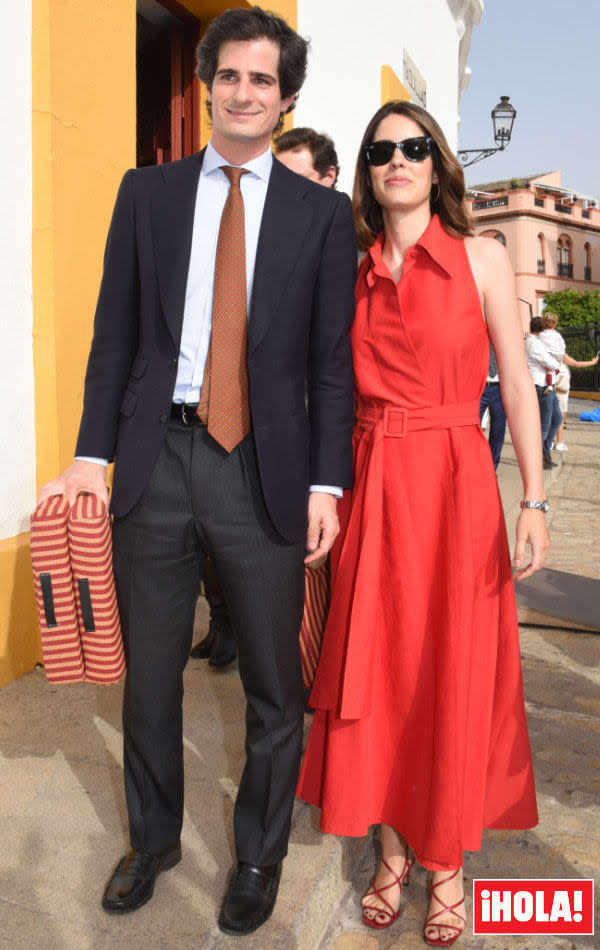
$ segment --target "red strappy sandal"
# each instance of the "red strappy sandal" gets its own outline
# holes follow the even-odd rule
[[[464,931],[467,921],[461,914],[456,912],[456,909],[465,903],[464,894],[462,899],[453,905],[447,905],[434,893],[437,888],[446,883],[454,879],[461,870],[459,867],[448,877],[431,885],[429,893],[428,900],[433,895],[438,903],[442,905],[442,909],[428,917],[425,922],[423,929],[423,936],[426,943],[431,946],[449,946],[455,942]],[[431,926],[440,928],[443,927],[456,933],[447,940],[442,939],[441,936],[436,939],[429,938],[426,933],[427,929]],[[464,922],[462,928],[449,923],[434,923],[434,919],[447,912],[453,913]]]
[[[390,910],[372,905],[363,905],[362,921],[365,926],[375,929],[385,929],[395,922],[402,914],[402,903],[396,912],[383,895],[385,891],[397,885],[401,891],[403,885],[408,886],[410,872],[415,860],[415,855],[407,845],[405,864],[398,876],[383,857],[382,862],[396,880],[380,888],[376,888],[374,884],[375,878],[374,876],[371,887],[365,894],[363,899],[373,895],[379,898]],[[388,919],[380,922],[367,916],[366,910],[374,911],[377,917],[383,915]]]

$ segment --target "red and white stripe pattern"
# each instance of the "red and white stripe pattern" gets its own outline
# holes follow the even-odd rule
[[[328,614],[330,595],[330,581],[329,562],[327,560],[317,568],[305,567],[305,601],[300,636],[300,645],[303,681],[306,688],[312,687],[320,654],[322,640]]]
[[[48,681],[54,683],[78,682],[84,679],[84,666],[74,594],[68,543],[67,522],[69,511],[66,499],[62,496],[53,496],[40,504],[32,515],[30,530],[31,553],[45,670]],[[50,596],[56,623],[48,625],[40,575],[49,575]]]
[[[125,658],[114,581],[112,561],[112,535],[106,507],[94,494],[80,494],[71,510],[68,522],[68,539],[78,620],[85,667],[85,680],[94,683],[110,684],[118,682],[125,672]],[[82,581],[89,586],[89,597],[93,619],[93,629],[86,629],[85,614],[90,612],[90,604],[82,611]]]

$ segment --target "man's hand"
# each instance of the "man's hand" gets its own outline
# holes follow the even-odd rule
[[[90,493],[96,495],[108,508],[109,502],[106,480],[106,468],[102,465],[88,461],[75,460],[63,474],[41,487],[37,500],[37,504],[55,495],[65,495],[70,509],[75,502],[79,493]]]
[[[334,495],[323,492],[311,492],[309,496],[308,513],[307,549],[310,553],[304,560],[304,564],[310,564],[327,555],[339,531],[339,523],[337,513],[337,500]]]

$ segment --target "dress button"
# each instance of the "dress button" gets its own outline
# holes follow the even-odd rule
[[[162,413],[160,417],[160,422],[162,423],[166,423],[167,421],[167,415],[166,413]]]

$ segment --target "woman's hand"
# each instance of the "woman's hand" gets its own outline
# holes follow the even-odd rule
[[[538,509],[526,509],[522,510],[517,522],[516,531],[516,543],[514,555],[514,563],[517,572],[514,578],[518,581],[525,579],[542,568],[550,545],[550,540],[546,522],[546,517],[544,512]],[[527,543],[531,549],[531,561],[526,567],[522,568]]]

